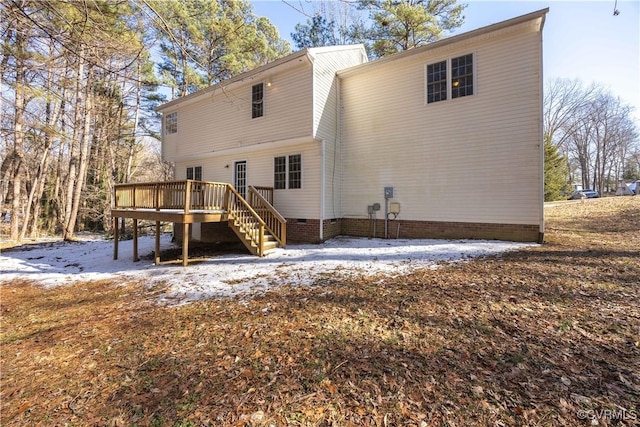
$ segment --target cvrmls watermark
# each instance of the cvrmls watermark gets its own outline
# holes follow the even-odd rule
[[[588,419],[595,420],[602,419],[624,421],[629,421],[638,419],[637,413],[633,410],[629,411],[625,409],[581,409],[577,411],[577,417],[581,419]]]

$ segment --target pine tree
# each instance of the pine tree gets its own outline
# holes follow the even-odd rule
[[[328,21],[319,14],[315,14],[311,19],[307,19],[307,24],[296,24],[294,33],[291,33],[291,37],[298,49],[301,49],[309,47],[316,47],[329,46],[338,44],[334,34],[335,28],[335,21]]]
[[[566,158],[560,154],[557,147],[553,144],[550,138],[545,138],[544,143],[544,197],[545,201],[559,200],[565,198],[570,190],[568,179],[569,176]]]
[[[369,9],[372,26],[364,35],[370,40],[370,52],[377,57],[381,57],[410,49],[427,44],[440,39],[448,32],[462,25],[464,19],[463,12],[465,5],[460,5],[454,0],[404,0],[400,1],[392,0],[360,0],[360,7]]]
[[[183,96],[231,77],[288,54],[290,50],[288,43],[280,39],[276,28],[265,18],[259,18],[254,15],[250,4],[243,0],[232,1],[210,0],[187,1],[183,2],[156,0],[146,3],[155,17],[153,21],[160,44],[160,49],[163,60],[160,69],[166,84],[172,88],[172,98]]]

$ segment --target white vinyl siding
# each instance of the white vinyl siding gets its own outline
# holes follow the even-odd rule
[[[542,218],[541,79],[541,37],[538,18],[430,47],[343,71],[337,79],[335,71],[363,62],[361,48],[317,48],[266,71],[248,75],[229,86],[168,106],[180,114],[180,133],[164,134],[163,153],[165,160],[176,162],[176,179],[184,179],[188,166],[202,165],[203,180],[232,183],[235,161],[246,160],[248,185],[274,186],[274,159],[299,154],[302,160],[301,189],[275,191],[275,206],[285,217],[306,219],[367,218],[367,205],[384,202],[383,187],[392,186],[396,192],[392,201],[401,203],[400,220],[521,224],[539,224]],[[447,101],[425,103],[427,84],[425,73],[428,64],[463,57],[473,53],[472,95],[451,100],[451,78],[447,80]],[[252,86],[269,81],[263,88],[269,111],[259,120],[252,119]],[[285,166],[284,179],[290,181],[289,171]]]
[[[259,119],[252,119],[252,86],[262,81],[264,77],[259,76],[231,89],[219,89],[206,95],[202,99],[179,108],[180,130],[179,134],[165,135],[163,143],[163,153],[165,160],[175,162],[208,155],[209,153],[244,147],[262,143],[294,138],[310,137],[312,133],[313,108],[312,103],[312,72],[310,64],[305,60],[299,64],[270,77],[271,86],[264,85],[264,99],[268,101],[268,113]]]
[[[320,167],[321,163],[320,152],[320,145],[314,141],[302,144],[288,145],[284,147],[265,148],[258,150],[248,150],[237,154],[213,155],[199,159],[203,172],[203,180],[217,182],[234,183],[234,166],[236,161],[246,161],[247,185],[274,187],[274,158],[296,154],[300,155],[303,163],[302,178],[302,188],[293,190],[280,190],[274,192],[274,204],[277,210],[287,218],[320,219],[320,182],[321,178]],[[176,166],[176,171],[186,171],[187,162],[178,162]],[[185,179],[185,175],[177,175],[176,180]]]
[[[313,114],[314,122],[313,127],[316,140],[323,140],[325,145],[324,154],[325,158],[324,165],[325,170],[324,177],[324,206],[323,219],[337,218],[340,214],[340,181],[341,173],[338,106],[339,98],[339,81],[336,75],[336,71],[355,66],[367,61],[366,54],[362,46],[345,46],[336,51],[335,48],[319,48],[313,49],[314,61],[313,65],[314,75],[314,109]]]
[[[339,50],[319,48],[312,50],[314,58],[313,68],[314,82],[313,96],[314,100],[314,120],[313,124],[314,136],[319,139],[331,140],[336,137],[337,129],[337,116],[338,82],[335,71],[348,68],[362,63],[364,51],[361,46],[346,46]]]
[[[432,50],[364,72],[345,75],[340,83],[342,88],[343,158],[342,204],[344,217],[366,218],[366,207],[375,202],[383,202],[383,187],[395,186],[394,200],[402,204],[401,219],[431,221],[524,224],[539,224],[541,204],[540,125],[541,110],[540,79],[541,36],[529,22],[514,28]],[[473,51],[475,78],[474,96],[425,105],[425,64],[468,54]]]

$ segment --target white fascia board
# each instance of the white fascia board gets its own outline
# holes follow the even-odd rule
[[[487,35],[510,27],[514,27],[529,22],[534,22],[538,30],[541,31],[544,25],[546,15],[549,11],[549,7],[534,12],[496,23],[483,27],[436,41],[429,44],[411,49],[358,65],[337,72],[338,77],[342,78],[350,75],[368,71],[374,67],[379,67],[390,62],[406,59],[435,49]]]
[[[248,80],[253,80],[259,77],[271,76],[297,65],[305,60],[312,63],[312,59],[309,55],[308,49],[304,49],[287,56],[276,60],[250,71],[245,72],[226,80],[198,91],[165,103],[153,109],[158,112],[173,110],[203,99],[207,96],[211,96],[218,91],[226,90],[230,90],[243,84]]]
[[[322,140],[315,138],[311,135],[282,140],[272,141],[267,141],[230,148],[218,150],[212,150],[208,152],[203,152],[187,156],[176,157],[170,160],[173,162],[179,162],[192,161],[218,157],[219,156],[234,155],[258,151],[265,149],[270,149],[287,147],[292,146],[309,143],[320,143]]]

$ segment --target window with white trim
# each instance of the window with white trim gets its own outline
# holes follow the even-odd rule
[[[302,188],[302,161],[301,154],[297,154],[293,155],[274,157],[274,189],[298,189]]]
[[[427,65],[427,102],[429,103],[441,101],[447,99],[447,60]]]
[[[473,54],[468,54],[461,56],[452,58],[434,63],[427,64],[426,75],[427,73],[427,103],[432,103],[472,95],[474,94],[474,61]]]
[[[202,181],[202,167],[200,166],[196,166],[192,167],[187,167],[186,171],[187,179],[190,180]]]
[[[468,54],[463,56],[454,58],[451,59],[451,91],[452,89],[451,97],[456,98],[471,95],[473,95],[473,54]]]
[[[177,112],[172,112],[174,113],[170,113],[165,116],[165,134],[172,134],[177,133],[178,129]]]
[[[286,167],[286,156],[274,157],[274,189],[278,190],[279,189],[286,189],[287,168]]]
[[[290,189],[300,189],[302,181],[302,166],[301,157],[300,153],[295,155],[290,155],[288,158],[288,185]]]
[[[256,118],[264,116],[264,86],[263,82],[252,86],[252,118]]]

